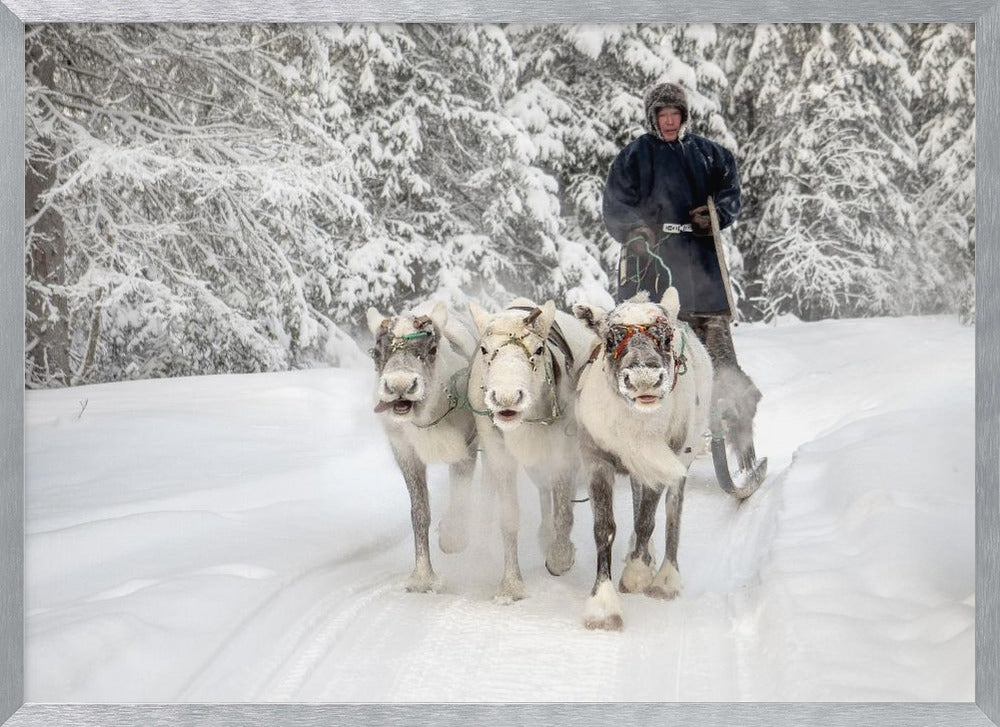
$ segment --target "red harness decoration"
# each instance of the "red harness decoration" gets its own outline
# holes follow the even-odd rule
[[[626,329],[626,334],[621,342],[617,346],[613,358],[618,359],[633,336],[640,333],[648,337],[655,343],[659,343],[655,336],[648,331],[648,326],[642,325],[637,325],[633,326],[622,326]],[[670,391],[673,391],[676,386],[679,374],[686,372],[686,358],[684,355],[684,336],[681,332],[681,352],[675,355],[671,347],[669,351],[674,360],[674,373]],[[592,361],[596,354],[597,349],[595,349],[595,355],[592,355]]]
[[[647,326],[638,325],[636,326],[624,326],[627,332],[625,336],[615,350],[614,358],[616,359],[620,357],[631,337],[638,333],[641,333],[651,339],[654,343],[658,343],[657,339],[647,331]]]

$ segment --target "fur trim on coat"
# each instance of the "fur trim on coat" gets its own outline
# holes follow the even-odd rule
[[[680,111],[682,119],[682,126],[679,133],[678,138],[682,140],[687,132],[687,124],[689,116],[686,95],[682,87],[673,83],[662,83],[652,87],[645,92],[644,102],[646,117],[647,130],[662,141],[662,137],[656,119],[656,115],[660,108],[673,107]]]

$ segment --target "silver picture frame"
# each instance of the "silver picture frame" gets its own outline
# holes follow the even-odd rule
[[[779,0],[707,0],[684,4],[645,0],[534,0],[475,0],[353,0],[349,2],[232,0],[224,4],[209,0],[1,0],[0,5],[0,367],[0,723],[11,727],[105,725],[147,727],[163,725],[384,725],[549,724],[820,725],[924,725],[937,727],[1000,725],[1000,413],[1000,250],[996,247],[1000,233],[1000,0],[898,0],[890,4],[873,0],[802,0],[796,4]],[[974,703],[796,703],[524,704],[217,704],[24,704],[24,569],[24,416],[24,24],[47,22],[107,22],[344,21],[590,21],[748,22],[897,21],[975,22],[976,33],[977,188],[976,421],[976,682]]]

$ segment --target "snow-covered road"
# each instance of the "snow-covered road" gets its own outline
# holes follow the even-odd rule
[[[697,461],[688,482],[679,556],[686,591],[674,603],[626,596],[624,632],[592,633],[581,626],[582,603],[594,579],[590,505],[576,507],[577,564],[561,579],[547,575],[536,541],[537,496],[522,482],[521,562],[530,598],[505,607],[490,600],[502,568],[498,534],[487,514],[468,551],[447,557],[434,547],[433,562],[445,585],[440,594],[408,594],[400,587],[413,564],[407,493],[370,408],[370,371],[328,370],[122,383],[27,394],[26,701],[594,701],[815,700],[972,701],[974,680],[974,330],[946,317],[739,326],[735,333],[742,361],[765,394],[758,417],[758,451],[770,457],[769,480],[742,506],[718,490],[708,457]],[[618,573],[631,526],[628,487],[622,479],[616,496]],[[435,523],[447,492],[445,468],[431,469]],[[662,513],[656,539],[662,551]]]

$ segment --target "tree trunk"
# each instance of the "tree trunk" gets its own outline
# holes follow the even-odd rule
[[[29,285],[26,290],[26,375],[28,384],[36,385],[67,384],[70,377],[68,312],[66,298],[59,290],[51,291],[51,286],[62,286],[65,281],[65,265],[66,247],[62,218],[51,207],[36,218],[43,207],[42,195],[55,184],[57,168],[53,162],[56,156],[55,142],[50,139],[39,139],[45,153],[26,160],[25,175],[25,205],[26,223],[35,219],[26,232],[26,281],[35,281],[46,287],[46,291],[35,290]],[[44,89],[54,89],[55,55],[46,52],[41,43],[28,48],[27,59],[30,70]]]

